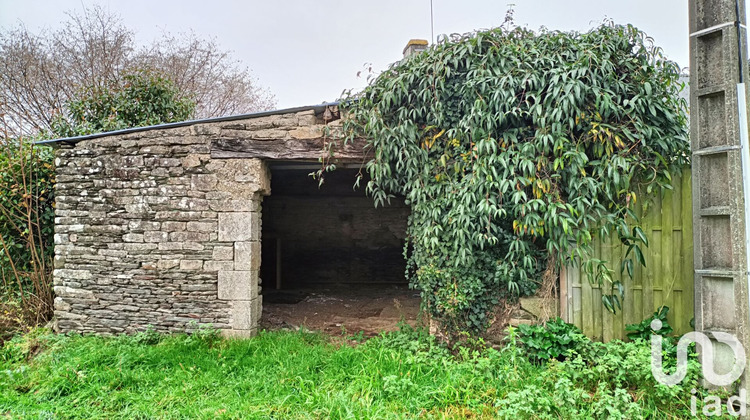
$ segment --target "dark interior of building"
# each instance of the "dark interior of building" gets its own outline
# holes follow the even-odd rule
[[[361,188],[353,188],[359,168],[340,168],[327,174],[322,186],[308,174],[319,168],[318,164],[278,163],[271,165],[271,195],[264,198],[262,212],[262,253],[261,276],[265,327],[304,326],[311,329],[336,332],[341,326],[368,331],[393,329],[400,320],[415,320],[419,306],[418,293],[408,289],[404,273],[406,264],[402,254],[409,209],[402,199],[393,200],[389,206],[375,208],[372,198],[365,195],[366,178],[361,181]]]
[[[271,165],[271,195],[263,199],[262,266],[261,276],[264,288],[285,289],[309,288],[318,285],[352,285],[405,284],[404,271],[403,245],[409,208],[400,200],[393,200],[388,207],[375,208],[371,197],[366,196],[364,191],[365,179],[360,184],[361,188],[353,189],[359,168],[340,168],[326,175],[324,184],[319,187],[319,181],[308,175],[316,169],[315,164],[282,164]]]

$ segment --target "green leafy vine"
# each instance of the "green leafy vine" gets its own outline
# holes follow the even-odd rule
[[[344,98],[344,143],[366,138],[375,155],[365,166],[369,177],[367,190],[379,207],[395,196],[404,196],[412,211],[408,226],[408,276],[413,286],[421,291],[424,305],[447,331],[480,330],[487,326],[498,300],[533,293],[547,259],[553,256],[558,264],[581,264],[590,281],[606,289],[602,301],[609,311],[620,309],[625,291],[605,261],[592,258],[592,239],[616,234],[628,251],[619,269],[632,277],[635,264],[646,265],[641,247],[649,244],[633,209],[650,194],[639,194],[643,186],[649,193],[670,187],[671,175],[689,162],[686,103],[678,97],[680,71],[644,33],[632,26],[606,23],[585,33],[519,29],[507,21],[503,27],[442,40],[425,52],[399,62],[378,76],[363,92]]]

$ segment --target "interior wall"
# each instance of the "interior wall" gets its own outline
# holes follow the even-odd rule
[[[263,251],[261,272],[264,288],[276,288],[277,265],[280,261],[282,288],[286,289],[328,284],[374,284],[405,283],[403,247],[409,209],[401,199],[392,200],[391,205],[375,209],[372,197],[365,196],[364,188],[352,189],[358,169],[339,169],[326,175],[325,184],[319,188],[318,181],[309,176],[314,169],[291,165],[271,165],[271,195],[265,198],[263,204]],[[276,258],[280,249],[280,260]],[[360,184],[364,187],[366,179]]]

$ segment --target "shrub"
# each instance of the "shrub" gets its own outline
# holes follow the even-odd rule
[[[53,254],[54,210],[54,171],[53,164],[54,154],[49,147],[34,146],[32,138],[10,139],[0,139],[0,276],[2,283],[0,294],[0,332],[26,325],[34,325],[48,320],[51,315],[53,299],[51,283],[51,261]]]
[[[113,88],[90,87],[66,104],[66,115],[58,117],[53,123],[52,128],[57,137],[67,137],[171,122],[187,120],[194,114],[195,103],[187,98],[185,92],[180,92],[172,81],[154,71],[133,71],[123,76],[121,86]]]

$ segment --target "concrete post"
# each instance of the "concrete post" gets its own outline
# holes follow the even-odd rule
[[[695,326],[697,331],[720,331],[735,334],[748,351],[748,344],[748,271],[743,190],[741,135],[747,112],[739,111],[739,105],[748,96],[747,85],[739,85],[747,81],[745,11],[744,0],[690,0],[690,116],[692,149],[695,305]],[[727,345],[715,345],[715,369],[719,374],[728,372],[734,364],[733,354]],[[749,368],[742,376],[743,386],[747,387]]]

